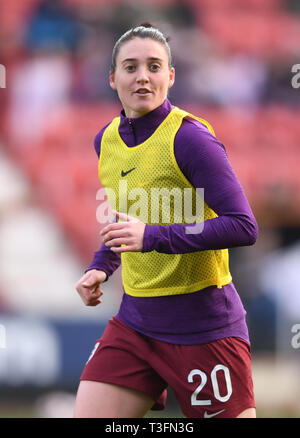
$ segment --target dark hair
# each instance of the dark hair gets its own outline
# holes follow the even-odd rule
[[[153,40],[161,43],[165,48],[167,52],[169,63],[169,68],[173,67],[172,66],[172,59],[171,50],[169,44],[168,45],[169,38],[164,36],[164,35],[158,28],[154,27],[151,23],[145,22],[136,27],[132,28],[123,34],[117,41],[114,46],[112,54],[112,58],[111,71],[114,72],[116,67],[116,59],[122,44],[136,37],[141,38],[149,38]]]

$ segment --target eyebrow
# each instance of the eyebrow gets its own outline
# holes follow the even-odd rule
[[[139,60],[136,58],[127,58],[120,63],[123,64],[127,62],[134,62]],[[148,60],[146,61],[157,61],[162,62],[164,61],[160,58],[156,57],[150,57],[146,59]]]

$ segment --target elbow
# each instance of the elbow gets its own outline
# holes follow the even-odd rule
[[[253,215],[253,218],[252,216],[251,220],[249,220],[247,229],[248,233],[248,241],[247,245],[250,246],[254,245],[256,242],[258,238],[259,230],[258,225],[256,220]]]
[[[238,240],[237,246],[251,246],[255,244],[257,240],[258,236],[258,225],[256,220],[253,215],[247,215],[240,216],[236,221],[235,224],[235,228],[237,232]]]

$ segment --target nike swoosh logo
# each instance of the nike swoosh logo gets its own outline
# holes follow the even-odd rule
[[[211,418],[216,416],[225,411],[225,409],[224,409],[222,410],[221,410],[217,412],[210,414],[205,411],[204,414],[204,418]]]
[[[131,172],[136,169],[135,167],[127,171],[123,171],[122,169],[121,173],[122,178],[123,177],[130,173]]]

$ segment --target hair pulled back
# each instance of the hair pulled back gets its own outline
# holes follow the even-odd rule
[[[168,45],[169,38],[165,37],[163,33],[157,28],[152,25],[151,23],[145,22],[136,27],[130,29],[123,34],[117,41],[114,46],[112,54],[112,58],[111,71],[114,72],[116,68],[116,59],[122,45],[126,42],[131,40],[136,37],[145,39],[147,38],[151,39],[160,43],[165,47],[168,57],[169,64],[169,68],[173,67],[172,66],[172,59],[171,50],[169,44]]]

